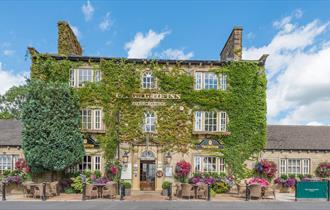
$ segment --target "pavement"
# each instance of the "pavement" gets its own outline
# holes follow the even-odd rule
[[[223,202],[209,201],[211,202],[203,201],[189,201],[185,200],[177,201],[128,201],[106,200],[96,200],[90,201],[46,201],[45,202],[39,201],[10,201],[0,202],[0,210],[73,210],[144,210],[203,210],[201,209],[210,210],[329,210],[330,203],[326,201],[313,201],[305,202],[307,201],[293,202],[269,201],[231,201]]]

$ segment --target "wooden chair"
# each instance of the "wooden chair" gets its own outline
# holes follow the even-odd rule
[[[90,184],[87,184],[86,187],[86,197],[91,198],[89,199],[96,198],[98,197],[98,189],[97,187]]]
[[[208,195],[208,185],[203,183],[199,185],[197,191],[197,197],[199,198],[203,198],[207,199]]]
[[[25,197],[32,197],[34,196],[33,191],[33,189],[32,189],[30,184],[33,182],[24,182],[22,183],[23,189],[24,198]]]
[[[190,198],[194,196],[194,190],[192,185],[184,183],[181,184],[182,190],[182,198],[187,197],[190,199]]]
[[[115,183],[107,183],[106,186],[105,185],[102,189],[102,197],[104,198],[108,197],[112,199],[116,197],[117,191],[117,184]]]
[[[42,197],[42,193],[43,185],[41,184],[39,184],[33,187],[33,198],[37,198],[37,197],[41,198]]]
[[[270,186],[266,187],[263,187],[262,190],[262,197],[263,199],[268,198],[271,196],[275,199],[276,199],[275,186]]]
[[[250,196],[251,200],[252,198],[255,199],[260,199],[262,196],[262,192],[261,185],[259,184],[251,184],[250,186],[249,184]]]
[[[51,182],[49,185],[50,190],[50,194],[54,196],[58,196],[59,194],[59,182],[57,181],[53,181],[55,182]]]

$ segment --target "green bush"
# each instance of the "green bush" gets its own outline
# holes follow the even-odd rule
[[[77,193],[76,192],[73,187],[68,187],[64,189],[64,193],[71,194]]]
[[[214,192],[218,193],[216,194],[224,193],[228,192],[230,190],[230,186],[227,183],[223,182],[217,182],[212,186],[212,190],[214,190]]]
[[[81,193],[83,189],[83,185],[82,181],[81,176],[76,176],[78,177],[72,178],[73,184],[72,182],[71,187],[76,191],[74,192]],[[86,177],[86,181],[87,183],[91,183],[91,181],[89,177]]]
[[[123,184],[125,187],[125,189],[131,189],[132,186],[130,182],[124,181]]]
[[[297,177],[296,174],[288,174],[288,177],[292,179],[295,179]]]
[[[211,197],[215,197],[217,193],[212,189],[211,188],[210,193]]]
[[[101,171],[97,170],[93,172],[95,173],[93,174],[97,177],[95,178],[99,178],[103,176],[102,175]]]
[[[284,174],[283,173],[280,177],[281,179],[286,180],[288,179],[288,175]]]
[[[171,185],[172,183],[168,181],[164,181],[162,184],[162,189],[165,190],[163,189],[168,189]]]

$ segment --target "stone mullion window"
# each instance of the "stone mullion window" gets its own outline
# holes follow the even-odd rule
[[[75,87],[83,87],[85,82],[97,82],[101,81],[102,77],[101,71],[100,70],[96,70],[89,68],[80,68],[78,69],[70,69],[69,78],[70,83],[69,81],[70,86]]]
[[[288,158],[290,159],[280,159],[280,174],[309,174],[310,172],[310,159]]]
[[[214,156],[194,156],[194,172],[225,172],[225,166],[224,159],[222,158],[218,158]]]

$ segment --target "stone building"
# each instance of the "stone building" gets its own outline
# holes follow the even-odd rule
[[[269,125],[267,128],[267,142],[265,148],[260,154],[261,158],[274,161],[278,167],[278,174],[315,174],[316,167],[322,162],[330,162],[330,126],[306,126],[284,125]]]
[[[81,98],[81,130],[84,135],[84,141],[86,154],[81,163],[68,169],[68,171],[84,170],[88,169],[104,171],[106,159],[110,154],[123,162],[122,179],[132,181],[133,190],[161,190],[161,185],[164,180],[174,181],[175,164],[182,159],[191,163],[193,172],[226,172],[226,160],[222,157],[221,150],[229,148],[240,150],[238,146],[242,148],[253,144],[254,148],[247,149],[246,154],[243,158],[248,158],[255,151],[261,150],[266,139],[266,81],[264,66],[267,55],[263,55],[259,60],[242,60],[242,28],[234,27],[217,60],[195,60],[127,59],[108,57],[96,57],[83,55],[82,48],[70,27],[66,22],[58,22],[58,52],[54,54],[50,53],[39,53],[35,48],[29,48],[32,60],[31,73],[31,79],[58,80],[67,82],[80,93],[86,91],[89,95]],[[107,148],[105,142],[112,145],[108,147],[113,149],[112,137],[121,142],[115,151],[101,148]],[[108,67],[122,64],[123,69],[110,74]],[[55,69],[41,65],[46,58],[56,65]],[[126,67],[131,69],[126,75],[122,75]],[[116,75],[122,80],[118,83]],[[39,70],[40,65],[45,69]]]

